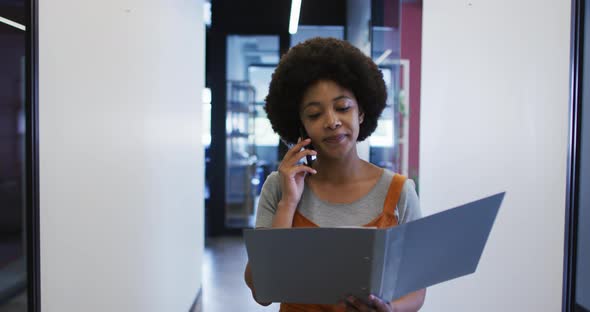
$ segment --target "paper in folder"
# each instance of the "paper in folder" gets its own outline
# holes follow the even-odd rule
[[[280,229],[249,229],[244,231],[245,242],[257,297],[260,302],[274,302],[334,304],[348,295],[364,298],[373,293],[383,299],[392,300],[414,291],[475,272],[480,258],[504,195],[500,193],[464,205],[404,224],[384,229],[368,228],[302,228]]]

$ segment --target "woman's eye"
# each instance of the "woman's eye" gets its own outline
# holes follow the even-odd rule
[[[314,113],[316,114],[309,114],[306,116],[310,119],[315,119],[319,117],[321,115],[318,113]]]
[[[337,111],[344,112],[348,111],[348,110],[352,107],[349,106],[345,107],[337,108]]]

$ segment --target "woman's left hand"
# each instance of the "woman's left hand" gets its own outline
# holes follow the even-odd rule
[[[366,302],[352,296],[346,298],[346,311],[355,312],[393,312],[395,311],[391,305],[391,303],[383,300],[374,295],[370,295]]]

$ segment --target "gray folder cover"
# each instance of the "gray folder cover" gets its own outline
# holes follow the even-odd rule
[[[370,293],[391,301],[413,291],[475,272],[481,255],[504,195],[501,193],[404,224],[385,229],[365,228],[301,228],[279,229],[250,229],[243,231],[258,301],[272,302],[335,304],[349,294],[365,299]]]

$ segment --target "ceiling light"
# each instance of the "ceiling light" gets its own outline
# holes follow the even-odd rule
[[[26,29],[27,28],[23,25],[13,21],[0,16],[0,22],[4,23],[8,25],[19,29],[25,31]]]
[[[294,35],[297,31],[299,20],[301,5],[302,0],[292,0],[291,7],[290,16],[289,29],[289,33]]]

